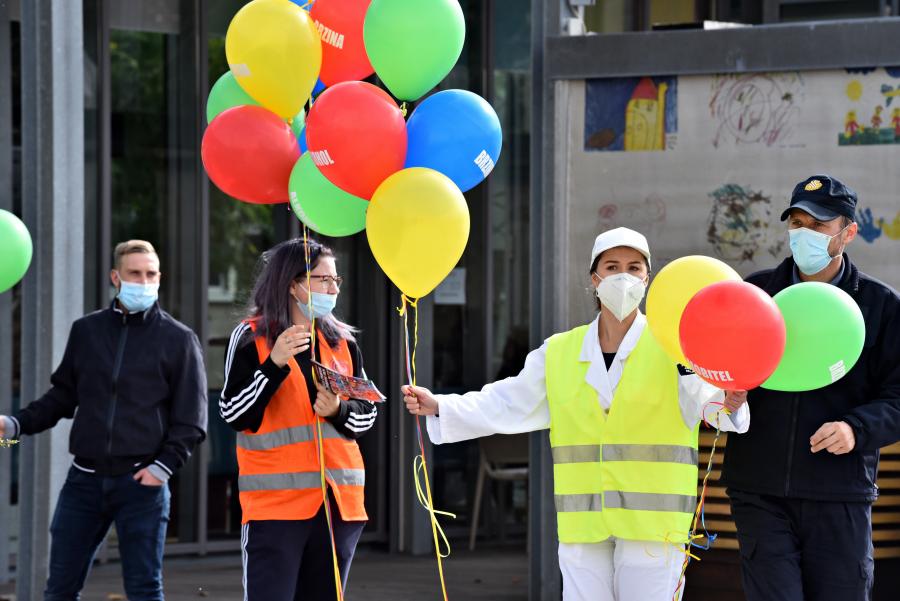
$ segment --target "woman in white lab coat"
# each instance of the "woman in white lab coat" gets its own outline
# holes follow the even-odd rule
[[[458,395],[435,395],[421,387],[404,387],[405,402],[410,413],[427,416],[428,435],[436,445],[497,434],[510,434],[549,429],[554,465],[554,483],[564,601],[670,601],[677,590],[684,556],[683,550],[696,504],[698,423],[703,418],[727,431],[745,432],[750,425],[745,391],[721,392],[683,367],[672,364],[650,334],[645,317],[638,309],[650,277],[650,252],[645,236],[630,229],[619,228],[598,235],[591,253],[590,278],[597,295],[599,315],[591,323],[552,337],[529,354],[520,375],[486,385],[481,391]]]

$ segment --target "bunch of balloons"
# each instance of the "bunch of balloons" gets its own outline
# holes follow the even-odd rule
[[[31,262],[33,250],[32,240],[27,228],[21,220],[10,212],[0,209],[0,293],[7,291],[17,284],[24,276]]]
[[[688,256],[674,261],[661,270],[650,287],[647,302],[648,323],[655,338],[674,361],[691,367],[700,378],[722,389],[748,390],[758,386],[779,391],[807,391],[824,387],[841,378],[854,366],[862,351],[866,328],[859,307],[849,295],[835,286],[814,282],[803,282],[788,287],[772,297],[756,286],[742,281],[738,273],[721,261],[706,256]]]
[[[418,298],[431,292],[458,262],[469,236],[469,213],[463,194],[486,178],[499,158],[502,134],[498,117],[487,101],[466,90],[445,90],[424,98],[406,121],[406,102],[418,101],[446,77],[459,58],[465,38],[465,22],[458,0],[315,0],[252,0],[235,15],[226,34],[226,53],[230,69],[212,86],[207,105],[208,126],[202,142],[202,158],[209,177],[225,193],[247,203],[290,203],[294,213],[311,229],[325,236],[349,236],[365,229],[373,254],[388,276],[407,296]],[[375,73],[388,91],[360,80]]]

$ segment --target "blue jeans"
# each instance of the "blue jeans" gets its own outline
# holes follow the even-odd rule
[[[112,524],[116,525],[125,591],[129,601],[163,601],[162,578],[162,557],[169,514],[170,494],[167,484],[160,487],[145,486],[134,480],[131,473],[115,477],[106,477],[84,472],[72,466],[60,494],[51,526],[50,572],[43,601],[77,601],[91,567],[96,552]]]

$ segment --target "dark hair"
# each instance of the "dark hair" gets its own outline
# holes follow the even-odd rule
[[[295,238],[280,243],[262,254],[257,270],[257,275],[247,313],[248,319],[255,320],[257,324],[256,336],[265,337],[270,348],[274,345],[277,338],[284,330],[291,326],[291,303],[295,302],[289,293],[290,286],[293,282],[305,280],[307,274],[305,248],[303,239]],[[316,327],[333,348],[343,339],[355,341],[355,328],[342,322],[332,315],[316,319]],[[314,240],[309,240],[308,244],[309,248],[310,270],[315,269],[322,257],[335,257],[331,249]]]
[[[603,255],[607,251],[604,251],[596,256],[590,268],[589,275],[593,275]],[[650,267],[649,260],[641,252],[642,260],[650,273]]]

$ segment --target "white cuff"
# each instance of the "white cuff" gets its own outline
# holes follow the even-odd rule
[[[158,461],[155,461],[154,463],[147,466],[147,470],[157,479],[163,482],[167,482],[172,474],[170,470],[164,465]]]
[[[426,416],[426,429],[429,437],[432,443],[438,445],[443,443],[443,439],[440,418],[437,416]]]
[[[19,438],[20,430],[20,426],[18,422],[14,417],[8,416],[0,416],[2,420],[4,428],[4,437],[12,440],[16,440]]]

